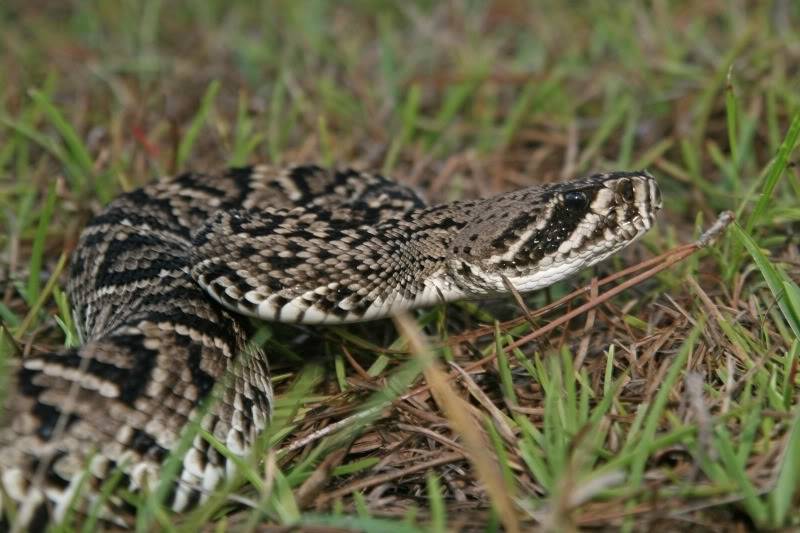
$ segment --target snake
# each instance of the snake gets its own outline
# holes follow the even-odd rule
[[[374,320],[426,306],[517,291],[521,293],[547,287],[605,259],[639,238],[651,227],[663,201],[655,180],[647,171],[609,172],[515,190],[487,198],[428,205],[415,190],[377,173],[307,164],[281,167],[258,165],[210,173],[188,172],[160,180],[117,197],[85,226],[71,257],[66,288],[80,345],[22,357],[14,374],[0,434],[0,472],[5,502],[15,503],[17,523],[42,524],[61,519],[79,494],[96,495],[112,472],[120,472],[119,485],[133,492],[156,486],[160,469],[192,421],[229,449],[225,455],[198,434],[191,439],[165,503],[178,513],[200,502],[236,469],[233,457],[246,455],[269,423],[273,399],[266,354],[248,341],[246,317],[287,323],[336,324]]]

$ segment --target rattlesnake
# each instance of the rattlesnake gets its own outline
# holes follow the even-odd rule
[[[307,165],[278,169],[267,166],[232,169],[218,175],[187,173],[120,196],[86,226],[72,257],[67,288],[82,346],[57,353],[33,354],[21,362],[9,400],[6,427],[0,431],[0,467],[5,494],[20,504],[18,519],[28,524],[62,516],[89,465],[81,490],[90,495],[117,465],[125,472],[119,484],[135,491],[158,480],[158,469],[190,420],[201,413],[201,426],[237,454],[245,454],[256,436],[268,423],[272,399],[266,356],[249,344],[237,313],[282,322],[337,323],[375,319],[420,306],[506,291],[508,282],[521,292],[545,287],[605,258],[640,237],[651,226],[662,199],[654,179],[647,172],[615,172],[524,189],[486,199],[427,206],[414,191],[377,174]],[[232,471],[234,464],[198,435],[185,455],[168,504],[178,512],[198,501]],[[212,391],[217,391],[208,411],[199,410]]]

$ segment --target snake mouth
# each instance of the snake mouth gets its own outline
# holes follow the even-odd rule
[[[634,221],[620,225],[621,234],[625,241],[630,241],[638,237],[640,233],[644,228],[643,224],[641,227]]]
[[[631,219],[622,221],[618,226],[619,229],[620,241],[627,244],[639,238],[653,226],[654,218],[654,212],[653,215],[647,216],[638,216],[638,215]]]

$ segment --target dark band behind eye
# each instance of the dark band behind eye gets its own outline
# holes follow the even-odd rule
[[[580,191],[570,191],[563,194],[564,202],[567,208],[574,209],[582,209],[586,207],[588,201],[587,197],[585,193]]]

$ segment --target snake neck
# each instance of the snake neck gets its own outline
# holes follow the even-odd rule
[[[343,323],[383,318],[399,311],[463,297],[465,293],[451,278],[447,264],[449,247],[454,235],[469,222],[469,211],[461,203],[410,210],[402,216],[370,223],[354,214],[353,219],[319,210],[277,210],[266,212],[219,212],[193,239],[192,276],[219,302],[237,312],[272,321],[313,323]]]

